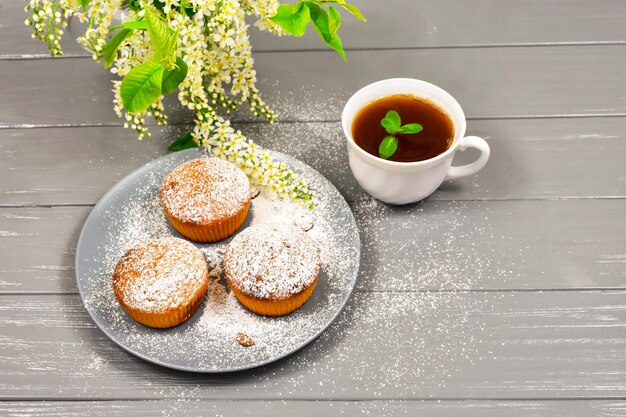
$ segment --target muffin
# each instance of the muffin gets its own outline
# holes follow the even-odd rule
[[[149,327],[164,328],[176,326],[186,321],[195,313],[205,297],[208,283],[208,268],[202,253],[192,243],[173,237],[168,237],[144,242],[128,250],[119,260],[113,274],[113,287],[115,295],[125,312],[136,321]]]
[[[318,247],[306,233],[290,225],[261,224],[249,227],[234,238],[227,247],[224,260],[224,273],[230,288],[240,303],[254,313],[267,316],[279,316],[289,314],[301,307],[310,297],[316,285],[320,270],[320,257]]]
[[[166,176],[160,188],[160,198],[166,216],[174,228],[183,236],[197,242],[215,242],[225,239],[235,233],[243,224],[250,206],[250,183],[244,172],[236,166],[218,158],[199,158],[185,163],[177,167]]]

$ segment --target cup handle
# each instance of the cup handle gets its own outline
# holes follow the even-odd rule
[[[479,158],[475,161],[466,165],[450,167],[449,171],[445,179],[453,179],[472,175],[480,171],[486,164],[490,155],[490,148],[487,142],[482,138],[475,136],[468,136],[461,139],[458,150],[464,151],[468,148],[473,148],[478,149],[481,153]]]

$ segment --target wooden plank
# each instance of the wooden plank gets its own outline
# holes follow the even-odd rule
[[[166,154],[168,144],[184,130],[181,126],[159,129],[160,135],[154,138],[138,141],[134,133],[121,127],[20,129],[0,129],[0,164],[3,168],[2,179],[0,186],[0,204],[94,204],[106,190],[130,172],[157,157]]]
[[[256,56],[259,87],[265,99],[280,113],[282,121],[339,121],[343,105],[352,93],[368,83],[389,77],[409,77],[425,79],[441,86],[456,96],[470,118],[538,117],[572,115],[626,115],[626,86],[622,81],[623,69],[626,65],[626,45],[593,45],[591,46],[484,48],[366,51],[354,51],[346,64],[331,52],[263,53]],[[0,70],[5,76],[5,86],[0,92],[0,101],[11,105],[0,107],[0,127],[44,125],[79,125],[122,124],[112,109],[111,75],[88,57],[54,60],[0,60]],[[169,111],[171,123],[190,122],[190,114],[174,104]],[[235,120],[251,120],[247,111],[234,116]]]
[[[626,166],[623,162],[626,146],[622,133],[626,118],[582,118],[519,120],[478,120],[468,122],[468,134],[480,135],[488,140],[492,149],[492,158],[481,174],[445,183],[430,200],[519,199],[554,198],[609,198],[626,197]],[[178,125],[156,130],[153,138],[137,142],[133,133],[120,127],[0,129],[0,166],[4,167],[0,190],[0,205],[94,204],[102,194],[123,176],[149,161],[167,153],[168,142],[184,132],[187,127]],[[266,148],[280,150],[302,160],[319,171],[338,187],[350,202],[360,198],[363,192],[350,173],[342,130],[338,122],[323,123],[238,124],[244,133]],[[456,165],[468,162],[477,156],[473,152],[457,153]]]
[[[50,57],[49,53],[46,47],[37,39],[31,39],[32,30],[30,26],[25,26],[25,20],[29,17],[24,10],[25,2],[18,0],[0,0],[0,58],[21,58]],[[62,44],[64,52],[68,55],[87,55],[75,40],[78,36],[66,29],[63,37]]]
[[[625,288],[626,228],[623,218],[626,206],[626,200],[598,200],[451,202],[428,201],[422,204],[396,208],[384,205],[368,197],[351,204],[361,231],[362,250],[361,269],[357,289],[361,291],[384,291],[517,290],[593,288]],[[0,251],[4,259],[0,269],[0,292],[75,292],[74,262],[75,244],[90,207],[57,207],[53,208],[0,208]]]
[[[0,267],[0,292],[22,292],[26,291],[43,292],[53,291],[58,292],[76,292],[74,268],[76,244],[83,224],[92,207],[66,207],[62,208],[40,208],[6,209],[0,210],[0,251],[3,255]]]
[[[356,3],[368,19],[366,24],[348,16],[345,12],[340,33],[345,47],[351,49],[507,45],[626,42],[623,24],[626,14],[624,3],[619,0],[604,0],[592,2],[581,0],[562,0],[546,2],[541,0],[534,0],[521,2],[513,0],[478,0],[472,2],[472,7],[463,7],[463,13],[458,13],[459,5],[456,0],[442,0],[435,2],[417,2],[410,0],[388,0],[384,8],[375,0],[361,0]],[[18,57],[47,56],[47,51],[43,45],[31,39],[29,27],[23,24],[26,17],[20,0],[3,0],[0,4],[0,57]],[[254,28],[250,30],[254,51],[275,50],[297,50],[324,49],[323,45],[311,28],[303,38],[275,37]],[[72,24],[63,43],[66,54],[84,54],[74,40],[78,35],[80,26]]]
[[[203,415],[233,416],[252,415],[259,417],[274,417],[280,415],[297,415],[302,417],[337,416],[383,415],[387,417],[411,415],[430,417],[441,417],[453,415],[462,415],[466,417],[515,417],[522,415],[539,417],[610,416],[622,415],[626,410],[626,402],[617,400],[547,401],[415,401],[276,401],[227,401],[180,398],[176,400],[121,401],[46,401],[36,402],[30,401],[0,402],[0,413],[7,417],[82,417],[87,414],[93,417],[143,417],[147,415],[162,415],[170,417],[197,415],[192,413]]]
[[[533,0],[521,2],[514,0],[473,0],[470,7],[455,0],[447,0],[432,2],[417,2],[413,0],[387,0],[383,8],[378,0],[360,0],[355,2],[363,11],[369,22],[363,24],[346,16],[342,21],[341,36],[348,48],[357,49],[476,46],[585,43],[624,42],[626,38],[623,22],[626,17],[626,6],[617,0],[602,0],[592,3],[582,0],[563,0],[551,1]],[[320,40],[312,33],[308,33],[304,41],[291,38],[278,41],[266,33],[258,33],[253,39],[253,44],[257,49],[290,50],[320,48]]]
[[[626,390],[626,340],[623,336],[626,324],[626,292],[564,292],[478,293],[358,293],[353,296],[346,311],[319,339],[292,356],[260,369],[232,374],[206,375],[170,371],[137,359],[121,350],[93,325],[77,295],[26,296],[0,296],[0,398],[24,400],[42,398],[69,399],[174,399],[179,398],[233,400],[254,399],[360,400],[427,399],[595,399],[623,397]]]
[[[626,149],[623,133],[626,117],[610,118],[580,118],[505,120],[472,120],[468,122],[467,134],[481,136],[489,142],[491,149],[491,158],[484,170],[477,175],[446,182],[429,200],[522,199],[548,198],[609,197],[613,198],[626,196],[626,167],[624,160]],[[302,160],[319,171],[339,188],[349,202],[361,198],[363,193],[350,172],[345,149],[345,138],[340,123],[295,123],[270,125],[265,124],[241,125],[243,132],[266,147],[283,151]],[[465,153],[458,152],[455,161],[455,165],[470,163],[478,155],[470,151]]]

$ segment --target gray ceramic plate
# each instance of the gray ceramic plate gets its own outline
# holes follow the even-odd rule
[[[207,297],[198,312],[187,322],[175,328],[161,330],[144,327],[128,317],[117,303],[111,287],[111,274],[120,256],[130,247],[142,241],[167,235],[180,236],[171,227],[162,213],[158,196],[158,189],[163,178],[171,169],[188,160],[203,156],[202,152],[195,149],[168,155],[147,164],[123,179],[102,197],[87,219],[79,239],[76,256],[77,285],[85,307],[99,328],[119,346],[145,360],[171,368],[197,372],[229,372],[257,367],[282,358],[300,349],[321,334],[338,315],[346,303],[355,285],[360,261],[359,233],[353,216],[347,204],[335,187],[319,173],[296,159],[277,152],[271,152],[276,159],[286,162],[305,178],[316,192],[318,203],[313,216],[294,203],[278,199],[268,191],[263,191],[252,200],[252,206],[242,230],[251,224],[272,222],[302,224],[313,222],[313,226],[307,233],[318,242],[321,251],[322,265],[319,282],[308,303],[291,315],[279,318],[266,318],[248,312],[234,298],[221,274],[221,260],[228,240],[214,244],[196,244],[206,256],[211,272]],[[236,341],[239,333],[247,334],[255,343],[250,347],[243,347]]]

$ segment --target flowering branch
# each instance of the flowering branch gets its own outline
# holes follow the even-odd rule
[[[301,36],[310,21],[322,39],[345,58],[337,32],[340,22],[339,13],[329,4],[337,4],[364,21],[357,8],[343,0],[303,0],[296,5],[279,5],[278,0],[130,0],[126,2],[122,0],[27,0],[26,12],[31,16],[25,23],[33,27],[33,36],[45,43],[53,56],[62,55],[60,40],[69,18],[73,16],[88,24],[85,33],[78,40],[97,62],[101,62],[122,80],[113,81],[114,111],[125,120],[124,126],[136,131],[139,139],[150,135],[145,117],[153,117],[158,125],[167,124],[163,103],[164,95],[177,90],[179,103],[195,113],[195,128],[174,142],[169,149],[178,150],[194,146],[203,146],[216,155],[239,165],[255,182],[268,187],[283,196],[289,196],[312,207],[314,194],[303,180],[283,163],[275,162],[269,154],[230,126],[230,122],[218,114],[218,109],[227,115],[245,102],[253,115],[274,122],[277,116],[260,98],[245,15],[258,17],[257,26],[278,35],[288,33]],[[126,20],[119,25],[112,26],[113,17],[125,3],[128,7]]]

